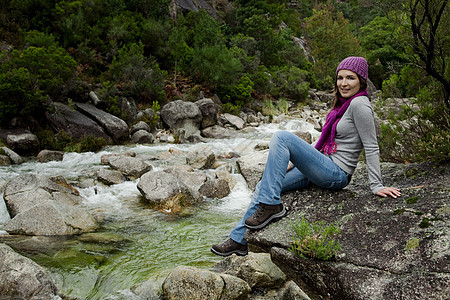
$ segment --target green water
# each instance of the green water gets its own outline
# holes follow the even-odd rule
[[[191,211],[189,215],[182,217],[176,217],[168,216],[150,209],[142,205],[136,205],[134,214],[125,219],[119,220],[107,220],[96,233],[63,240],[51,248],[58,248],[46,252],[25,254],[50,271],[60,287],[60,291],[66,295],[83,299],[118,299],[121,291],[128,290],[137,284],[147,280],[155,281],[155,286],[160,287],[165,277],[178,265],[187,265],[206,269],[211,267],[222,258],[210,253],[211,245],[223,240],[242,215],[239,211],[229,214],[213,210],[218,201],[213,201]]]

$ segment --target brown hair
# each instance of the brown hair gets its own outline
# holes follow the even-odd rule
[[[332,108],[334,108],[338,102],[339,98],[341,98],[342,97],[337,86],[337,76],[336,76],[334,84],[334,102],[333,100]],[[356,74],[360,82],[360,91],[365,90],[367,89],[368,85],[367,86],[367,81],[358,74]]]

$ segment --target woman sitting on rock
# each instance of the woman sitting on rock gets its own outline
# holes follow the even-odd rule
[[[210,251],[221,256],[228,256],[234,253],[238,255],[246,255],[249,250],[244,236],[247,228],[255,230],[263,228],[272,221],[282,218],[286,215],[286,210],[279,198],[282,192],[304,188],[314,184],[322,188],[334,190],[342,189],[349,184],[352,174],[356,168],[361,151],[365,150],[370,188],[374,194],[384,197],[390,196],[397,199],[401,194],[399,189],[382,185],[379,158],[379,151],[374,122],[374,115],[367,92],[368,65],[366,60],[361,57],[348,57],[339,64],[336,71],[335,92],[335,101],[332,109],[328,114],[320,138],[314,147],[292,133],[285,131],[276,132],[271,139],[268,157],[264,172],[261,180],[257,185],[251,201],[243,218],[234,228],[225,242],[213,246]]]

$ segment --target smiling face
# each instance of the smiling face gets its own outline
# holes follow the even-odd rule
[[[337,75],[337,78],[336,85],[340,94],[343,98],[349,98],[358,93],[361,88],[361,83],[357,74],[356,73],[349,70],[340,70]]]

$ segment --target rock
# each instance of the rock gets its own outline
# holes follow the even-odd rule
[[[105,154],[101,156],[101,164],[105,165],[109,164],[109,160],[112,159],[114,159],[118,157],[136,157],[136,153],[134,152],[125,152],[121,153],[115,153]]]
[[[63,185],[61,185],[45,177],[32,174],[24,174],[16,177],[11,180],[6,184],[3,197],[7,206],[9,212],[12,218],[13,217],[22,212],[24,212],[34,205],[41,204],[51,200],[72,205],[82,202],[82,199],[77,192]]]
[[[129,124],[133,123],[137,119],[138,109],[134,99],[130,98],[123,97],[119,97],[119,105],[121,113],[121,116],[123,116],[125,121]]]
[[[181,100],[177,100],[168,103],[162,107],[161,112],[161,117],[164,122],[168,125],[171,130],[175,131],[180,128],[184,128],[186,138],[193,134],[195,134],[199,132],[200,125],[202,121],[202,114],[198,106],[191,102],[186,102]]]
[[[17,253],[8,246],[4,244],[0,244],[0,294],[2,299],[28,299],[32,300],[55,299],[59,299],[57,287],[52,279],[45,269],[41,267],[31,260]]]
[[[100,169],[97,173],[97,178],[104,183],[108,185],[119,184],[123,182],[123,176],[121,172],[116,170]]]
[[[238,159],[237,163],[241,173],[247,182],[248,185],[251,190],[255,190],[254,189],[261,178],[262,174],[264,170],[267,159],[268,154],[268,150],[262,151],[249,154],[242,156]]]
[[[25,174],[16,177],[9,181],[5,187],[3,198],[12,219],[4,225],[4,229],[11,234],[44,235],[69,235],[92,231],[97,225],[92,216],[86,211],[76,205],[83,200],[75,189],[67,187],[65,181],[58,178],[54,178],[50,179],[45,177],[32,174]]]
[[[232,135],[229,129],[227,129],[221,126],[215,125],[210,127],[209,127],[202,130],[201,132],[202,136],[206,137],[207,138],[222,139],[231,137]]]
[[[201,200],[196,193],[174,175],[163,171],[151,171],[142,175],[137,185],[138,189],[147,201],[158,206],[166,212],[176,213],[181,212],[184,207],[189,206]]]
[[[1,155],[0,153],[0,166],[8,166],[12,164],[12,162],[10,158],[6,155]]]
[[[207,146],[200,145],[190,150],[186,158],[186,163],[191,166],[195,169],[208,169],[212,168],[213,165],[215,160],[215,155],[211,148]]]
[[[106,143],[111,144],[112,140],[96,122],[79,112],[75,110],[64,104],[54,102],[50,110],[46,112],[46,117],[53,129],[57,132],[63,131],[66,132],[76,139],[87,138],[85,137],[92,136],[104,139]]]
[[[40,144],[39,140],[38,140],[37,136],[31,133],[23,133],[21,134],[11,134],[7,135],[6,142],[9,148],[21,155],[35,155],[39,152]]]
[[[131,133],[132,136],[135,132],[142,130],[144,130],[148,132],[151,132],[151,129],[149,124],[143,121],[139,121],[137,124],[133,125],[130,133]]]
[[[450,169],[448,163],[437,166],[427,163],[406,165],[382,163],[383,180],[386,186],[397,186],[402,188],[402,198],[380,198],[370,192],[364,164],[360,163],[349,186],[343,190],[333,192],[313,187],[300,191],[288,192],[282,196],[282,201],[289,209],[288,216],[259,231],[248,231],[246,237],[249,244],[261,250],[270,251],[272,260],[289,278],[293,280],[312,298],[351,299],[446,299],[450,292],[450,235],[448,234],[450,211],[449,192],[445,187],[450,185]],[[310,222],[321,220],[338,225],[341,230],[339,238],[341,249],[336,256],[334,261],[323,261],[302,259],[288,251],[294,233],[289,222],[301,219],[303,216]]]
[[[245,122],[241,118],[231,114],[227,113],[226,113],[222,115],[221,114],[220,119],[222,124],[229,124],[235,128],[240,130],[241,129],[244,127]]]
[[[299,137],[305,141],[310,144],[312,143],[312,136],[310,132],[308,131],[297,131],[292,133],[296,134],[295,135]]]
[[[60,151],[46,150],[42,150],[38,153],[37,158],[37,160],[42,163],[52,161],[61,161],[63,160],[64,152]]]
[[[118,170],[125,176],[132,180],[139,178],[144,174],[149,171],[153,168],[149,163],[141,159],[135,157],[121,156],[115,157],[110,157],[108,161],[109,166],[113,169]]]
[[[216,199],[220,199],[225,197],[229,195],[230,191],[230,187],[228,185],[227,181],[222,179],[217,179],[219,180],[209,180],[207,181],[201,186],[199,190],[200,194],[201,194],[206,197]]]
[[[154,143],[155,139],[155,138],[152,133],[149,132],[145,130],[138,130],[132,134],[131,141],[132,142],[138,144],[150,144]]]
[[[166,172],[174,175],[188,187],[193,191],[198,192],[202,185],[206,182],[207,178],[207,177],[204,173],[198,172],[194,172],[194,171],[191,167],[186,166],[184,167],[178,167],[165,169],[164,172]],[[188,170],[186,167],[190,168]]]
[[[2,147],[1,149],[4,153],[5,155],[9,157],[13,164],[20,164],[24,161],[22,157],[12,150],[7,147]]]
[[[248,283],[251,288],[269,288],[276,289],[281,287],[286,280],[285,274],[271,261],[270,254],[266,253],[257,253],[249,252],[248,256],[238,256],[234,255],[227,257],[218,263],[213,267],[213,271],[220,272],[240,278]]]
[[[93,105],[99,109],[105,109],[107,107],[106,103],[98,98],[97,94],[93,91],[89,92],[89,98],[90,98]]]
[[[49,200],[43,203],[40,203],[14,216],[9,222],[4,225],[4,229],[10,234],[41,235],[74,235],[86,232],[90,232],[98,227],[96,222],[92,216],[86,211],[78,207],[61,202],[61,203]]]
[[[83,113],[94,120],[101,125],[104,130],[109,134],[116,143],[121,143],[129,139],[129,131],[127,123],[121,119],[111,114],[101,110],[92,105],[85,103],[75,103],[76,107]]]
[[[213,100],[209,98],[205,98],[195,102],[195,103],[199,108],[201,112],[202,116],[202,119],[201,128],[205,128],[216,125],[217,121],[217,117],[218,111],[217,107]]]
[[[167,277],[164,281],[162,287],[165,296],[169,299],[194,299],[199,300],[224,299],[247,299],[250,288],[246,282],[238,278],[228,275],[222,275],[209,271],[187,266],[177,266]]]

